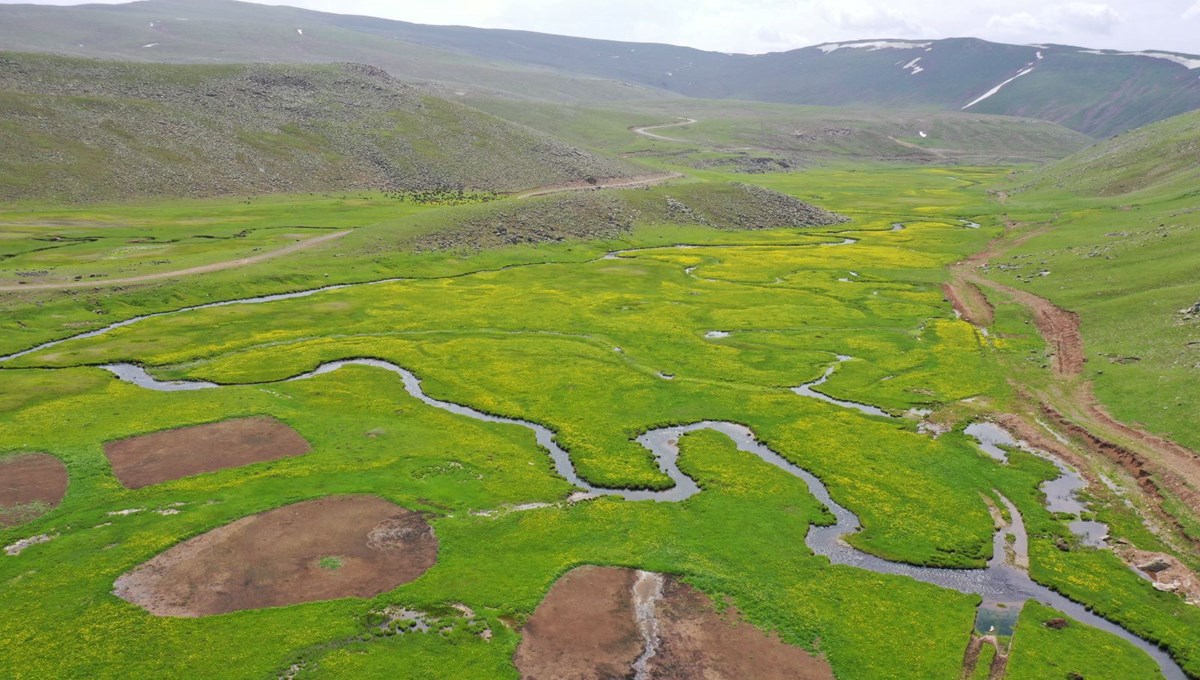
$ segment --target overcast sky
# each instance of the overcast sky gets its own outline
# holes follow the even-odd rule
[[[1200,0],[890,0],[885,3],[874,0],[401,0],[263,0],[263,4],[281,4],[332,12],[362,14],[426,23],[531,30],[552,33],[630,41],[661,42],[721,51],[754,53],[785,50],[819,43],[867,38],[936,38],[970,36],[1011,43],[1063,43],[1089,47],[1128,50],[1157,49],[1200,54]],[[71,0],[50,0],[41,4],[80,4]]]

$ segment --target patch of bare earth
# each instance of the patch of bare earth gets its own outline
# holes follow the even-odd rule
[[[118,578],[114,586],[114,594],[159,616],[193,617],[347,597],[372,597],[419,577],[436,562],[438,543],[431,526],[419,514],[374,496],[335,496],[294,504],[246,517],[179,544]]]
[[[134,489],[207,472],[305,454],[311,450],[309,443],[288,425],[269,417],[250,417],[163,431],[108,443],[103,447],[116,476],[125,487]]]
[[[529,680],[605,680],[630,676],[632,666],[643,650],[644,642],[636,620],[632,597],[637,572],[627,569],[585,566],[569,571],[556,582],[523,628],[523,637],[514,659],[522,678]]]
[[[764,680],[784,679],[831,680],[835,677],[827,661],[801,648],[789,645],[743,621],[735,608],[730,607],[720,614],[705,594],[672,577],[666,577],[662,596],[657,609],[661,638],[657,651],[649,660],[647,666],[650,678],[702,678],[706,680],[753,678]]]
[[[59,504],[65,495],[68,483],[68,475],[65,465],[58,459],[47,454],[34,453],[18,455],[0,460],[0,527],[22,524],[43,514]]]
[[[1005,675],[1008,659],[1008,652],[1001,649],[1001,645],[995,635],[972,635],[964,656],[963,666],[959,678],[965,680],[975,677],[980,656],[984,645],[991,645],[996,651],[988,670],[988,680],[1001,680]]]
[[[636,591],[639,584],[646,587],[647,579],[639,579],[636,570],[583,566],[564,575],[549,592],[526,625],[514,661],[524,679],[600,680],[635,677],[670,679],[702,678],[708,680],[752,678],[761,679],[833,679],[832,670],[825,660],[746,624],[732,606],[720,614],[706,595],[671,576],[661,577],[661,592],[649,597]],[[652,610],[638,613],[637,602]]]

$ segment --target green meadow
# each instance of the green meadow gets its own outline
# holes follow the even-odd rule
[[[43,268],[59,279],[167,271],[248,256],[292,243],[295,235],[351,229],[338,240],[253,266],[103,290],[19,291],[3,296],[2,354],[139,315],[219,301],[349,283],[305,297],[167,314],[0,363],[0,455],[44,451],[66,462],[71,486],[60,507],[24,526],[0,529],[0,546],[43,533],[54,539],[0,560],[0,676],[125,678],[134,665],[148,677],[310,677],[513,678],[517,630],[558,576],[581,564],[618,565],[674,573],[714,596],[725,596],[754,624],[826,657],[841,679],[958,678],[979,598],[907,579],[831,564],[805,547],[807,528],[833,521],[800,480],[739,451],[723,435],[701,431],[684,437],[680,466],[703,490],[684,502],[567,501],[572,491],[527,429],[449,414],[408,396],[396,374],[355,365],[303,381],[279,382],[339,358],[380,358],[414,371],[431,397],[550,427],[582,477],[599,486],[664,489],[671,482],[634,438],[652,428],[709,419],[743,422],[776,452],[817,475],[862,524],[853,546],[893,561],[958,568],[981,567],[993,553],[991,504],[1001,493],[1019,507],[1029,532],[1032,577],[1167,649],[1192,676],[1200,678],[1200,610],[1155,589],[1108,551],[1083,547],[1044,505],[1038,485],[1058,473],[1048,462],[1017,451],[999,465],[960,432],[963,424],[1014,403],[1013,365],[1036,375],[1046,351],[1022,308],[997,300],[996,322],[988,334],[957,318],[941,292],[948,268],[1002,233],[1002,215],[1018,212],[988,192],[1008,179],[1008,169],[859,164],[753,177],[751,181],[852,218],[837,226],[736,231],[642,219],[612,239],[516,245],[492,250],[419,251],[413,239],[518,199],[461,205],[412,203],[379,194],[267,197],[60,209],[30,205],[2,210],[0,279]],[[345,493],[373,494],[427,514],[440,542],[437,564],[418,579],[372,599],[346,599],[190,619],[156,617],[112,595],[113,579],[181,541],[256,512],[303,500]],[[309,454],[128,490],[116,482],[102,444],[144,433],[250,415],[274,415],[313,443]],[[1115,637],[1077,623],[1058,631],[1042,625],[1054,612],[1030,603],[1014,635],[1008,678],[1154,678],[1159,673],[1149,657]],[[155,392],[117,381],[98,364],[138,362],[160,379],[209,380],[223,387],[189,392]],[[1114,534],[1146,549],[1162,548],[1115,493],[1089,489]],[[442,622],[435,633],[378,634],[373,615],[391,604],[432,613]],[[791,392],[836,365],[827,394],[881,407],[898,418],[876,418]],[[1032,289],[1088,274],[1066,242]],[[951,414],[957,427],[937,438],[919,430],[914,408]],[[659,202],[686,186],[621,191],[633,204]],[[485,641],[451,607],[460,602],[477,612],[493,634]],[[725,172],[689,170],[689,184],[748,180]],[[1188,417],[1172,406],[1158,419],[1140,418],[1168,430]],[[1121,352],[1084,324],[1089,352]],[[1122,393],[1113,410],[1138,415],[1138,394]]]

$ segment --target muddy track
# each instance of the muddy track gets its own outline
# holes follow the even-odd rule
[[[1086,358],[1078,315],[1032,293],[993,281],[984,275],[990,261],[1049,229],[1052,224],[1048,223],[1013,237],[1008,233],[991,242],[985,250],[951,266],[951,278],[944,288],[947,297],[966,319],[978,325],[977,302],[972,295],[983,297],[983,290],[991,290],[1010,298],[1030,311],[1036,327],[1052,355],[1053,382],[1045,388],[1025,387],[1019,391],[1026,396],[1033,411],[1055,423],[1086,451],[1110,461],[1126,471],[1155,508],[1157,516],[1175,527],[1177,534],[1185,535],[1177,519],[1164,509],[1164,490],[1192,508],[1200,508],[1200,455],[1177,443],[1116,419],[1096,399],[1092,384],[1083,375]],[[1008,232],[1026,225],[1006,220]],[[1193,546],[1200,546],[1200,538],[1186,537]]]
[[[129,277],[106,279],[92,279],[59,283],[23,285],[0,285],[0,292],[19,291],[55,290],[123,285],[214,272],[251,265],[267,260],[301,251],[343,237],[352,231],[345,230],[300,241],[288,246],[262,254],[188,268]]]
[[[943,291],[946,298],[961,317],[974,325],[986,327],[992,324],[994,317],[994,308],[979,288],[974,283],[964,282],[957,287],[947,283],[943,285]]]

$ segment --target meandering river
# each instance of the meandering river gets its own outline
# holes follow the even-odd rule
[[[594,486],[578,476],[566,451],[559,446],[551,430],[534,422],[488,414],[466,406],[433,398],[423,391],[420,379],[409,370],[388,361],[365,358],[328,362],[310,372],[277,382],[303,381],[351,365],[375,367],[399,375],[408,394],[431,406],[480,421],[517,425],[532,431],[538,444],[550,454],[558,474],[581,490],[582,496],[617,496],[632,501],[679,502],[700,492],[698,485],[678,468],[679,440],[684,434],[710,429],[728,436],[737,448],[800,479],[814,496],[828,508],[836,521],[830,526],[811,526],[805,541],[808,547],[831,562],[880,573],[904,576],[961,592],[981,595],[987,608],[1005,605],[1004,609],[1015,613],[1025,601],[1033,600],[1060,611],[1081,622],[1117,636],[1137,646],[1155,660],[1167,680],[1188,680],[1184,672],[1163,650],[1063,596],[1031,580],[1026,571],[1016,565],[1028,563],[1027,538],[1020,512],[1008,499],[1000,497],[1011,520],[994,534],[994,554],[985,569],[932,568],[885,560],[855,548],[844,539],[862,528],[857,516],[834,500],[822,480],[762,444],[749,427],[732,422],[708,421],[650,430],[636,439],[653,454],[661,470],[675,483],[667,490],[617,489]],[[149,389],[168,391],[188,389],[220,389],[216,383],[184,381],[161,382],[135,364],[115,364],[104,366],[122,380]],[[830,375],[826,374],[802,388],[821,384]]]

